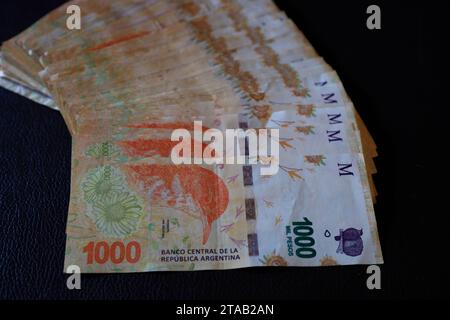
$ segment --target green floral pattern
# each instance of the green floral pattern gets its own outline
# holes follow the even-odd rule
[[[116,146],[109,142],[102,142],[104,143],[99,143],[91,145],[85,152],[86,156],[96,159],[109,158],[107,159],[112,158],[120,155],[120,151]]]
[[[82,183],[82,189],[84,192],[84,198],[86,202],[90,203],[94,203],[99,200],[107,196],[110,196],[112,193],[121,191],[123,190],[124,182],[123,178],[117,170],[110,166],[103,166],[95,168],[89,171],[86,177]]]
[[[99,200],[92,206],[92,210],[89,214],[95,223],[97,229],[106,236],[112,237],[123,238],[129,235],[137,229],[139,222],[143,215],[143,206],[138,198],[135,196],[125,192],[126,193],[113,193]]]
[[[107,165],[97,167],[88,171],[86,176],[81,185],[84,195],[84,199],[88,205],[87,214],[95,224],[97,230],[105,236],[110,237],[123,238],[137,230],[140,221],[143,215],[143,206],[141,200],[129,190],[125,179],[119,169]]]

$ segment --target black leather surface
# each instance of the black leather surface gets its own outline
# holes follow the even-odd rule
[[[429,14],[439,14],[439,9],[424,9],[410,2],[382,3],[382,31],[370,32],[365,27],[367,1],[331,1],[327,2],[277,1],[300,26],[316,48],[339,73],[351,97],[378,143],[380,156],[377,162],[379,170],[376,181],[380,195],[376,210],[384,256],[386,263],[382,268],[382,291],[367,291],[365,267],[272,269],[268,268],[202,272],[88,275],[82,277],[82,290],[69,291],[66,287],[66,277],[63,273],[66,219],[69,196],[71,139],[60,114],[0,88],[0,298],[15,299],[131,299],[154,299],[337,298],[422,297],[441,296],[448,277],[443,259],[449,258],[445,247],[448,241],[444,214],[438,203],[444,196],[429,178],[435,167],[427,166],[430,159],[442,159],[431,146],[423,147],[427,133],[434,132],[436,117],[429,105],[443,102],[434,95],[436,91],[449,92],[439,80],[427,87],[423,79],[435,79],[433,71],[442,68],[443,55],[435,46],[439,39],[429,30],[438,20]],[[2,0],[0,6],[0,41],[7,40],[63,1],[44,1]],[[444,168],[439,175],[449,172]],[[436,160],[435,166],[443,165]]]

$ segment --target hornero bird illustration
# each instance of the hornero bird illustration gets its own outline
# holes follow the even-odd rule
[[[127,176],[146,193],[151,204],[175,209],[196,219],[201,221],[203,229],[202,243],[206,244],[210,236],[212,224],[224,213],[228,205],[229,197],[228,188],[222,179],[212,171],[198,165],[151,164],[145,163],[126,165]],[[123,152],[130,156],[146,157],[157,155],[164,158],[169,157],[171,148],[177,143],[167,139],[142,138],[117,142]],[[167,129],[183,127],[190,129],[188,124],[165,124],[163,129]],[[142,128],[161,129],[152,124],[138,126]],[[206,145],[202,143],[202,150]]]

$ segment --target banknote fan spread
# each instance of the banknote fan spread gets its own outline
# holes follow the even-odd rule
[[[383,263],[373,206],[377,194],[372,181],[375,169],[376,146],[346,93],[338,75],[318,54],[292,21],[269,0],[75,0],[62,5],[13,38],[2,44],[0,56],[0,86],[61,112],[72,137],[71,187],[67,221],[65,266],[78,265],[84,273],[98,273],[224,269],[258,266],[324,266]],[[202,159],[215,160],[220,152],[210,146],[218,144],[219,136],[210,137],[211,128],[220,133],[232,129],[245,134],[236,136],[236,146],[227,141],[223,148],[241,155],[244,162],[231,162],[228,153],[219,161],[199,161],[196,151],[200,150]],[[172,136],[178,128],[189,134],[188,158],[196,161],[178,164],[173,160],[174,148],[181,142]],[[270,152],[254,154],[248,132],[269,133]],[[264,166],[277,164],[276,174],[261,174]],[[78,27],[70,29],[67,18],[78,19]],[[194,124],[201,121],[200,138]],[[263,139],[255,144],[261,148]]]

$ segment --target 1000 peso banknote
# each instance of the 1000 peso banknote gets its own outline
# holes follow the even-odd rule
[[[0,85],[61,111],[73,138],[71,191],[68,217],[65,267],[76,264],[84,272],[104,273],[178,270],[226,269],[257,266],[318,266],[383,263],[372,204],[375,145],[359,118],[336,73],[318,54],[291,20],[269,0],[125,0],[95,1],[77,0],[69,2],[83,7],[82,29],[69,33],[65,26],[65,9],[58,8],[18,36],[4,43],[0,55]],[[228,141],[228,130],[241,133]],[[183,157],[174,160],[175,150],[183,150]],[[174,135],[179,130],[189,138]]]
[[[260,164],[220,164],[210,165],[188,164],[174,165],[170,157],[170,151],[176,143],[163,131],[173,127],[190,127],[189,123],[148,124],[106,137],[94,132],[75,136],[73,145],[72,184],[67,233],[66,266],[76,264],[85,272],[137,272],[141,271],[223,269],[269,265],[292,266],[310,266],[348,264],[373,264],[382,262],[373,210],[362,155],[352,152],[351,141],[345,133],[329,136],[329,129],[346,125],[345,108],[309,110],[316,115],[310,121],[303,108],[295,113],[284,112],[274,113],[271,123],[275,126],[282,123],[279,140],[280,147],[278,174],[261,176]],[[316,144],[329,142],[330,146],[320,155]]]

